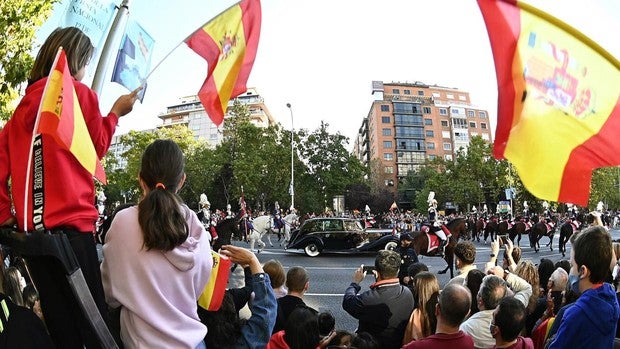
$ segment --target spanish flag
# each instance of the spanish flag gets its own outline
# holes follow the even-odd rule
[[[198,300],[198,305],[204,309],[210,311],[218,311],[223,301],[230,273],[231,261],[226,257],[212,250],[213,266],[209,280]]]
[[[525,187],[533,194],[542,199],[560,202],[571,202],[587,207],[593,170],[597,168],[620,165],[620,107],[620,65],[617,59],[580,32],[548,14],[517,0],[477,0],[487,27],[495,63],[498,86],[498,122],[493,152],[497,159],[507,158],[514,165]]]
[[[255,59],[259,38],[261,22],[261,9],[259,0],[242,0],[208,22],[189,37],[185,43],[208,62],[208,71],[207,78],[198,92],[198,96],[211,120],[219,126],[223,121],[229,100],[236,97],[247,90],[246,84]]]
[[[106,184],[106,176],[98,157],[87,127],[84,118],[73,84],[73,78],[68,67],[65,51],[60,47],[56,57],[44,89],[37,119],[38,119],[37,133],[47,134],[53,137],[57,143],[73,154],[83,167],[103,183]]]

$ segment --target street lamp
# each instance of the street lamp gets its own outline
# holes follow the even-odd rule
[[[292,211],[294,208],[294,153],[294,134],[293,113],[292,108],[290,103],[285,104],[290,111],[291,121],[291,181],[289,190],[291,198],[291,203],[290,210]]]

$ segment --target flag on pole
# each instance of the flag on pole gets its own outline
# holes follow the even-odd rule
[[[620,165],[620,143],[617,139],[620,132],[620,78],[619,61],[590,39],[566,24],[546,13],[516,0],[477,0],[486,24],[494,57],[498,86],[498,122],[493,152],[497,159],[506,158],[514,165],[525,187],[533,194],[542,199],[563,202],[573,202],[586,207],[588,202],[592,173],[595,168]]]
[[[261,22],[261,9],[259,0],[243,0],[226,10],[199,29],[185,41],[188,46],[208,62],[208,76],[197,94],[211,120],[218,126],[222,123],[230,99],[236,97],[247,90],[246,84],[255,59],[259,39]]]
[[[104,170],[101,165],[84,119],[73,84],[73,78],[68,67],[65,51],[60,48],[57,55],[48,78],[42,97],[38,118],[39,118],[37,132],[43,134],[47,134],[53,137],[57,143],[73,154],[83,167],[98,179],[105,184],[106,178]]]

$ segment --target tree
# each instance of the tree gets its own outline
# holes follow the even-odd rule
[[[348,139],[340,133],[332,134],[328,131],[329,124],[322,121],[320,126],[312,132],[304,129],[300,130],[298,134],[300,138],[297,149],[302,160],[306,167],[307,175],[302,178],[313,182],[305,187],[309,190],[320,190],[320,195],[313,194],[315,200],[318,195],[322,205],[327,206],[335,195],[343,195],[348,185],[361,182],[366,174],[366,170],[359,160],[346,150],[345,145],[348,144]]]
[[[0,30],[3,34],[0,38],[0,120],[9,120],[14,108],[13,103],[18,96],[18,90],[27,79],[33,64],[34,60],[30,53],[32,49],[36,31],[49,16],[54,4],[60,0],[33,0],[29,1],[17,0],[3,0],[0,15]]]
[[[197,158],[197,154],[205,151],[206,143],[194,139],[192,131],[182,125],[176,125],[171,127],[161,128],[145,132],[133,131],[121,136],[120,142],[123,147],[128,149],[121,156],[128,163],[125,167],[112,170],[116,160],[110,159],[105,162],[106,171],[108,175],[108,184],[105,188],[105,193],[109,204],[116,202],[137,202],[141,192],[137,177],[140,170],[142,155],[147,146],[157,139],[171,139],[177,143],[186,157],[186,171],[187,177],[185,185],[178,193],[186,203],[196,202],[200,193],[200,188],[195,189],[193,182],[199,182],[193,178],[204,175],[204,171],[196,171],[191,160]]]

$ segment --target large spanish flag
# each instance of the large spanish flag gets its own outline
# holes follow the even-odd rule
[[[533,194],[541,199],[575,203],[587,207],[593,170],[602,167],[620,165],[620,78],[619,61],[590,39],[571,27],[546,13],[516,0],[477,0],[487,27],[495,63],[498,86],[498,121],[493,153],[497,159],[506,158],[515,166],[524,185]]]
[[[73,154],[82,166],[99,180],[105,184],[106,178],[104,170],[101,165],[87,127],[84,118],[73,84],[73,78],[68,67],[65,51],[60,47],[45,86],[39,111],[37,132],[50,135],[55,139],[57,143]]]
[[[213,122],[219,126],[223,121],[229,100],[239,95],[247,90],[246,84],[255,59],[259,38],[261,22],[260,0],[243,0],[224,11],[195,32],[186,41],[188,46],[208,62],[208,76],[199,91],[198,95],[207,113]]]

